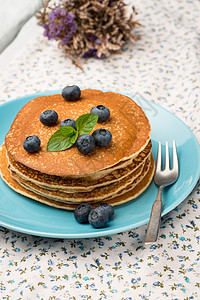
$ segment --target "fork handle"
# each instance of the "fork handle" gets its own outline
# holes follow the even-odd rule
[[[163,186],[160,186],[158,190],[157,196],[155,201],[154,202],[152,207],[151,214],[148,226],[147,233],[145,241],[145,244],[149,244],[153,243],[157,241],[158,234],[160,226],[161,217],[162,205],[162,197],[161,199],[162,194]]]

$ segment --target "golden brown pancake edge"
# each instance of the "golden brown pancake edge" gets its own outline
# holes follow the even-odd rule
[[[3,152],[1,147],[0,152],[0,173],[2,178],[9,187],[18,193],[31,199],[50,206],[61,209],[69,210],[73,210],[78,206],[76,205],[70,204],[52,200],[46,198],[36,194],[35,193],[25,189],[12,178],[9,171],[8,166],[7,168],[8,163],[5,150]],[[141,182],[142,183],[137,185],[133,189],[122,195],[106,201],[108,203],[114,206],[122,204],[132,200],[139,196],[141,193],[145,191],[151,182],[154,174],[155,166],[154,160],[152,155],[150,168],[149,168],[148,172]],[[99,205],[98,201],[94,206],[95,206]]]

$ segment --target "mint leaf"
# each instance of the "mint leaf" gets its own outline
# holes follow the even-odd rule
[[[73,144],[70,139],[69,137],[63,137],[65,136],[58,137],[54,137],[52,136],[48,142],[47,147],[47,151],[51,152],[56,151],[62,151],[67,149],[71,147]]]
[[[74,144],[76,142],[78,135],[78,131],[75,130],[75,131],[70,137],[71,142]]]
[[[47,144],[47,151],[51,152],[56,151],[62,151],[67,149],[71,147],[76,141],[79,135],[87,134],[93,129],[96,124],[98,120],[98,116],[96,114],[90,113],[88,114],[84,114],[77,119],[75,123],[77,130],[70,126],[64,126],[59,128],[50,138]]]
[[[77,128],[79,135],[88,134],[95,126],[98,120],[98,116],[96,114],[90,113],[88,114],[84,114],[79,117],[76,121],[75,123],[75,127]]]
[[[67,149],[71,147],[75,142],[77,138],[78,134],[78,132],[73,128],[69,126],[65,126],[63,127],[62,127],[53,134],[50,138],[47,144],[47,151],[51,152],[56,151],[62,151]]]
[[[67,136],[74,135],[74,134],[76,131],[73,127],[69,126],[62,126],[64,127],[60,127],[59,130],[63,136]]]

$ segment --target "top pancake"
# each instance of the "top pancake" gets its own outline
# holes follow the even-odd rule
[[[136,157],[145,147],[149,141],[151,128],[148,120],[142,109],[133,100],[126,96],[117,93],[109,92],[104,93],[99,90],[81,90],[81,98],[77,101],[65,101],[60,94],[35,98],[28,102],[18,113],[5,139],[5,144],[9,155],[15,160],[30,168],[49,175],[66,176],[78,176],[96,172],[103,169],[111,167],[121,161]],[[59,125],[61,121],[67,118],[77,119],[80,115],[85,114],[90,112],[91,108],[98,105],[104,105],[108,107],[110,111],[110,116],[109,120],[103,123],[97,123],[93,131],[99,128],[104,128],[109,130],[112,134],[112,141],[110,145],[106,147],[96,147],[95,151],[88,155],[84,155],[79,152],[75,145],[65,151],[53,152],[48,152],[46,149],[48,140],[55,131],[59,129]],[[41,141],[41,150],[37,153],[29,153],[24,150],[23,145],[24,139],[30,135],[35,135],[39,137]],[[54,126],[49,127],[42,124],[39,119],[41,113],[47,109],[55,110],[59,115],[58,123]]]

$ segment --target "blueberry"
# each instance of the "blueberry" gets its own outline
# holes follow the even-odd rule
[[[81,95],[81,91],[79,87],[75,85],[71,86],[67,86],[64,88],[63,88],[62,92],[62,96],[65,100],[70,101],[78,100],[79,99]]]
[[[88,222],[88,217],[90,212],[93,208],[92,205],[88,204],[79,204],[81,205],[77,206],[74,212],[74,216],[76,220],[80,223],[88,223],[89,221]]]
[[[98,206],[101,207],[103,209],[107,210],[109,216],[109,220],[111,220],[114,215],[114,207],[111,205],[107,203],[102,203]]]
[[[42,112],[40,116],[40,120],[41,122],[42,123],[47,126],[51,126],[56,124],[58,119],[58,115],[57,112],[56,112],[53,110],[47,110],[43,112]]]
[[[28,152],[33,153],[38,151],[40,147],[41,141],[40,143],[40,139],[37,136],[33,135],[27,137],[26,138],[23,143],[23,148]]]
[[[94,137],[96,145],[101,147],[106,146],[108,146],[110,143],[112,139],[112,135],[111,132],[105,129],[99,129],[95,130],[92,134],[93,138]]]
[[[94,137],[88,134],[84,134],[80,136],[79,136],[76,143],[77,148],[80,152],[84,154],[88,154],[92,152],[95,148],[95,142]]]
[[[109,220],[109,215],[107,210],[102,208],[98,206],[90,211],[88,218],[89,223],[94,227],[96,228],[100,228],[105,226]]]
[[[64,120],[60,123],[60,127],[66,126],[70,126],[74,128],[75,129],[76,129],[75,124],[75,120],[69,118]]]
[[[106,106],[100,105],[96,105],[98,106],[93,107],[90,112],[91,113],[97,114],[99,116],[98,121],[98,122],[102,123],[100,122],[104,122],[108,120],[110,116],[110,112],[108,108]]]

